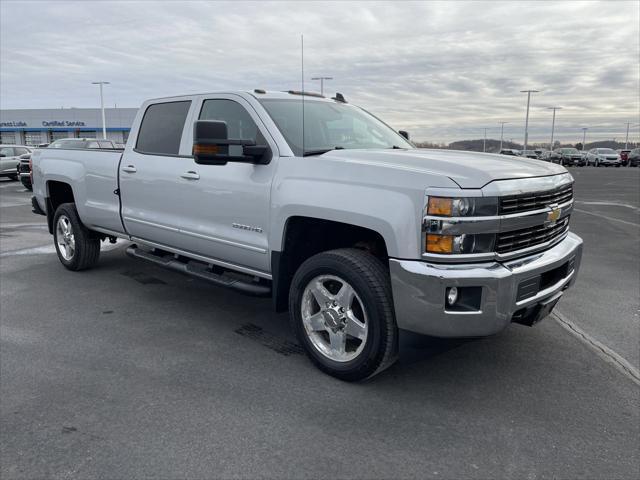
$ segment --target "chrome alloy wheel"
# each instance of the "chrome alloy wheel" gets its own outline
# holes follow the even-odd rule
[[[356,358],[362,351],[365,345],[368,333],[368,322],[366,312],[363,303],[351,285],[341,278],[331,275],[322,275],[314,278],[310,281],[303,292],[301,306],[301,314],[305,332],[314,347],[323,355],[331,360],[338,362],[347,362]]]
[[[70,261],[73,257],[75,253],[75,239],[71,223],[68,217],[62,214],[58,219],[56,227],[56,239],[60,253],[65,260]]]

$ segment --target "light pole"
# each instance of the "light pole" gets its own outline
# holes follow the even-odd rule
[[[486,152],[486,137],[487,129],[485,126],[484,131],[483,148],[483,152]]]
[[[629,149],[628,148],[628,144],[629,130],[631,122],[627,122],[626,125],[627,128],[626,129],[625,147],[625,150]]]
[[[96,84],[99,85],[100,90],[101,112],[102,120],[102,124],[103,138],[105,139],[107,138],[106,133],[106,128],[105,111],[104,106],[103,89],[103,85],[106,85],[111,83],[109,82],[103,81],[100,81],[96,82],[92,82],[92,84]]]
[[[556,110],[562,109],[562,107],[548,107],[548,109],[553,110],[552,128],[551,133],[550,151],[553,151],[554,138],[555,118],[556,114]]]
[[[333,77],[319,76],[321,77],[312,77],[312,80],[320,80],[321,91],[321,95],[324,95],[323,90],[324,79],[325,80],[333,80]]]
[[[499,122],[501,125],[501,132],[500,147],[500,151],[502,151],[503,147],[503,139],[504,125],[510,122]]]
[[[584,151],[585,147],[586,135],[586,133],[588,129],[588,127],[582,127],[583,133],[582,147],[582,151]]]
[[[522,149],[526,152],[527,148],[528,140],[528,121],[529,115],[530,99],[531,93],[537,93],[540,91],[534,90],[525,90],[519,92],[523,93],[527,93],[527,106],[526,111],[525,128],[524,145],[524,149]],[[526,153],[525,154],[526,157]]]

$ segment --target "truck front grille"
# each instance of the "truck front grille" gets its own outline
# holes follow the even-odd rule
[[[498,233],[496,241],[496,252],[502,254],[511,252],[542,244],[564,235],[569,230],[569,215],[552,225],[542,225],[506,232]]]
[[[503,215],[523,212],[541,209],[553,204],[562,204],[570,201],[573,197],[573,187],[571,183],[553,190],[549,190],[540,192],[522,194],[506,196],[500,199],[499,214]]]

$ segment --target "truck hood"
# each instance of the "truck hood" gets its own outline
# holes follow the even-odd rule
[[[372,165],[403,170],[447,176],[462,188],[480,188],[495,180],[536,177],[555,175],[565,173],[566,169],[560,165],[533,159],[475,152],[448,150],[414,149],[403,150],[399,149],[355,150],[343,149],[345,150],[333,150],[322,155],[322,160],[331,160],[368,165]]]

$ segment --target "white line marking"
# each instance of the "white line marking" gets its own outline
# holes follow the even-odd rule
[[[640,224],[619,219],[610,217],[610,216],[605,215],[591,212],[585,210],[574,208],[574,212],[575,211],[602,218],[612,221],[614,221],[633,226],[638,227],[640,227]]]
[[[617,206],[624,207],[636,210],[636,211],[640,211],[640,208],[633,205],[631,205],[623,203],[614,202],[596,201],[576,201],[576,203],[579,203],[587,205],[598,205],[613,206]]]
[[[0,223],[0,230],[5,229],[31,228],[37,227],[38,228],[48,228],[47,224],[43,223]]]
[[[13,207],[30,205],[30,203],[28,202],[11,202],[3,203],[5,202],[0,202],[0,208],[4,208]]]
[[[618,370],[624,374],[637,384],[640,385],[640,371],[625,359],[613,350],[591,336],[556,310],[550,315],[557,320],[560,325],[590,347],[602,358],[609,363],[615,366]]]

